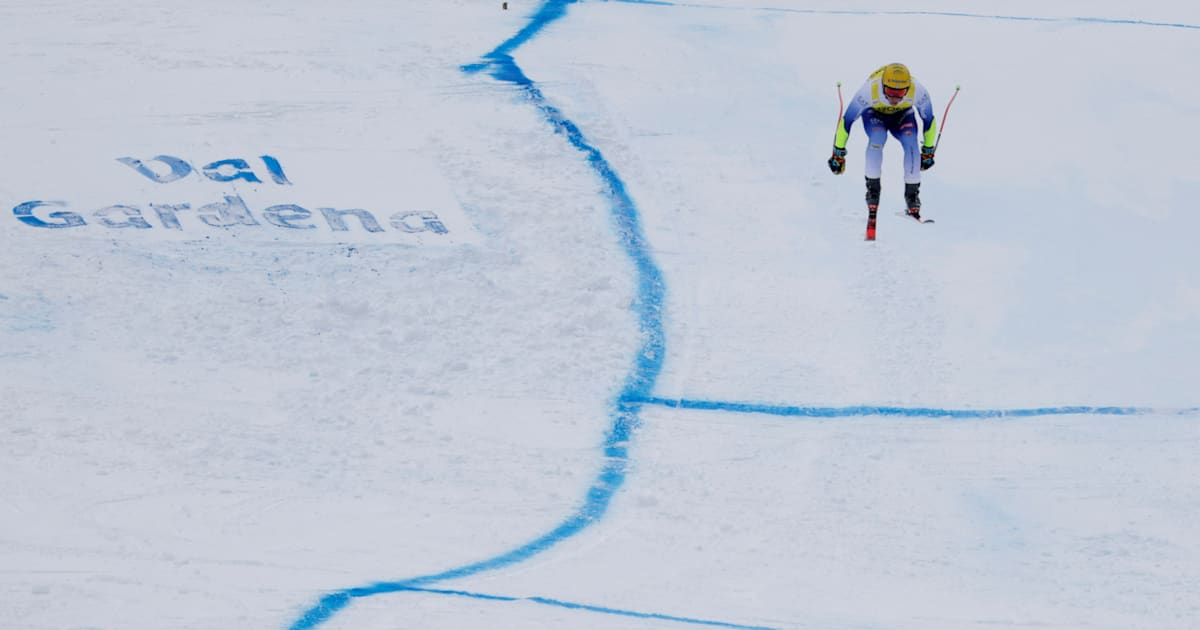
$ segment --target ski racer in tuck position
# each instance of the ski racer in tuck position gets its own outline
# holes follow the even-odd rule
[[[922,171],[933,167],[937,132],[930,95],[923,85],[914,79],[905,65],[893,62],[874,71],[851,100],[838,124],[834,140],[833,153],[827,163],[834,174],[844,173],[847,140],[854,122],[861,117],[868,140],[865,159],[866,199],[869,214],[866,240],[874,240],[877,209],[880,199],[883,148],[889,132],[901,142],[904,152],[904,178],[907,215],[921,221],[919,191]],[[923,125],[922,143],[918,145],[916,117],[914,112],[920,115]]]

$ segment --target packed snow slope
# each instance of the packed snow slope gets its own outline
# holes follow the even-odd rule
[[[1196,254],[1200,86],[1185,69],[1200,53],[1200,8],[1176,2],[885,2],[509,0],[302,2],[113,3],[83,0],[2,5],[0,31],[7,46],[0,116],[0,628],[25,630],[607,628],[1189,629],[1200,619],[1200,370],[1200,254]],[[921,195],[932,226],[902,219],[901,155],[893,139],[886,147],[878,241],[864,242],[863,133],[854,127],[844,176],[826,169],[839,101],[882,64],[900,60],[931,90],[938,119],[960,85]]]

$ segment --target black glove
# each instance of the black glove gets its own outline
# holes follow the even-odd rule
[[[828,162],[829,167],[834,174],[840,174],[844,173],[846,149],[842,148],[838,148],[835,146]]]
[[[935,147],[931,146],[923,146],[920,155],[921,159],[920,168],[923,171],[933,167],[935,162],[934,157]]]

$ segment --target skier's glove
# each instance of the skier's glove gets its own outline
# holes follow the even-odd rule
[[[934,155],[935,147],[929,146],[923,146],[920,155],[921,159],[920,168],[923,171],[928,169],[934,166]]]
[[[840,174],[844,173],[846,149],[834,147],[833,152],[827,163],[834,174]]]

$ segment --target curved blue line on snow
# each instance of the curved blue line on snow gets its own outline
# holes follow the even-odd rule
[[[462,71],[472,74],[490,68],[495,69],[490,61],[502,59],[507,59],[508,63],[512,64],[511,53],[537,35],[550,23],[562,17],[566,14],[567,5],[577,2],[579,0],[547,0],[530,19],[529,23],[516,34],[482,57],[485,62],[463,66]],[[504,82],[508,79],[496,77]]]
[[[541,597],[524,597],[502,596],[456,590],[412,587],[403,590],[411,592],[469,598],[489,601],[512,602],[528,602],[544,605],[576,610],[643,619],[663,620],[712,627],[729,628],[737,630],[775,630],[769,627],[745,625],[709,620],[652,613],[647,613],[576,603]]]
[[[921,16],[956,17],[979,19],[1051,23],[1083,23],[1144,26],[1200,30],[1200,25],[1181,23],[1159,22],[1131,19],[1088,17],[1051,17],[995,15],[960,12],[924,10],[830,10],[785,8],[764,6],[756,7],[738,7],[715,5],[706,5],[682,2],[672,2],[665,0],[606,0],[619,3],[704,9],[737,10],[790,13],[816,15]]]
[[[322,624],[357,598],[413,590],[418,587],[501,568],[521,562],[577,534],[603,517],[615,493],[624,482],[628,463],[628,444],[637,425],[639,405],[619,402],[649,397],[661,371],[664,353],[664,333],[661,319],[665,290],[661,272],[648,253],[637,207],[626,191],[625,185],[598,149],[590,145],[578,127],[548,102],[542,93],[513,60],[511,53],[539,33],[551,22],[565,16],[567,6],[578,0],[547,0],[521,31],[484,56],[481,63],[463,66],[462,71],[472,74],[486,70],[495,79],[519,87],[557,133],[564,135],[570,144],[580,150],[607,188],[612,206],[612,215],[620,242],[638,270],[636,297],[632,307],[638,318],[642,342],[637,354],[637,360],[609,414],[612,424],[604,443],[604,465],[577,511],[548,533],[515,549],[492,558],[439,573],[343,590],[327,594],[290,626],[291,630],[309,630]],[[583,610],[603,610],[579,606]]]
[[[1165,415],[1191,415],[1200,414],[1200,408],[1166,409],[1127,407],[1066,406],[1017,409],[966,409],[912,408],[889,406],[815,407],[717,401],[708,401],[651,397],[629,400],[625,402],[663,406],[682,409],[711,410],[763,414],[788,417],[829,418],[872,416],[896,416],[918,418],[941,418],[964,419],[1007,418],[1081,414],[1092,415],[1117,415],[1124,416],[1158,414]]]

